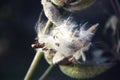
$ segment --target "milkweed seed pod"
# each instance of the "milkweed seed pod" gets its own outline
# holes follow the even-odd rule
[[[62,8],[68,11],[75,12],[73,11],[78,11],[85,8],[89,6],[95,2],[95,0],[50,0],[52,1],[46,0],[41,0],[41,4],[43,5],[43,9],[45,14],[49,21],[50,20],[54,25],[59,26],[61,25],[61,22],[62,24],[65,18],[64,16],[63,18],[63,15],[58,8],[58,6],[57,8],[54,4],[53,6],[53,3],[57,5],[57,2],[59,4],[63,4],[61,5],[65,4]],[[65,10],[64,12],[66,12]]]
[[[96,66],[94,65],[95,66],[91,65],[93,66],[88,65],[76,64],[72,64],[68,65],[61,65],[59,66],[61,71],[66,75],[72,78],[78,78],[76,79],[83,78],[81,79],[85,78],[83,79],[87,78],[91,78],[96,76],[104,72],[110,68],[111,68],[111,66],[107,66],[105,65],[101,66],[101,65]]]
[[[61,25],[50,30],[48,34],[42,34],[44,27],[40,27],[43,25],[38,26],[37,30],[38,36],[38,49],[40,49],[44,52],[44,56],[46,60],[49,64],[58,64],[62,72],[67,75],[73,78],[88,78],[93,77],[100,74],[108,69],[112,66],[112,64],[110,65],[105,64],[105,61],[108,59],[106,58],[102,58],[101,55],[95,55],[92,53],[90,53],[90,55],[94,55],[92,59],[89,62],[89,59],[87,59],[86,54],[84,51],[88,51],[89,48],[91,44],[91,40],[94,35],[96,30],[98,26],[98,24],[92,25],[90,28],[86,29],[85,30],[86,24],[82,25],[79,25],[69,19],[66,19]]]
[[[60,6],[61,6],[66,10],[71,12],[78,11],[79,11],[83,9],[88,7],[93,4],[96,0],[51,0],[51,3],[52,1],[55,5]]]
[[[62,17],[60,12],[58,8],[49,1],[47,0],[41,0],[42,6],[43,4],[43,9],[45,14],[49,21],[50,20],[54,25],[58,26],[62,25],[61,24],[64,20],[64,18]]]
[[[50,62],[54,64],[61,62],[59,61],[61,61],[66,58],[71,58],[71,60],[75,60],[76,61],[80,59],[81,58],[85,61],[84,51],[86,51],[89,47],[91,43],[92,36],[93,36],[96,29],[98,25],[99,24],[97,24],[93,26],[87,30],[84,30],[85,25],[80,26],[68,19],[69,20],[64,21],[61,25],[52,29],[49,34],[42,34],[43,27],[41,28],[37,28],[38,30],[37,29],[38,34],[38,38],[39,48],[41,48],[43,52],[45,52],[47,56],[46,57],[45,55],[46,59],[48,58],[48,60],[47,61],[53,60]],[[48,55],[50,56],[49,58]],[[51,59],[52,58],[54,59]]]
[[[78,78],[86,79],[94,77],[99,75],[103,73],[109,69],[113,66],[114,66],[113,62],[112,61],[109,63],[105,62],[108,60],[112,60],[111,59],[107,59],[107,57],[104,57],[102,56],[103,54],[102,50],[95,50],[92,54],[95,56],[93,57],[92,58],[92,63],[90,62],[84,64],[85,63],[81,64],[73,64],[63,65],[59,65],[60,70],[66,75],[72,78],[75,78],[80,79]],[[85,61],[87,62],[87,60]]]

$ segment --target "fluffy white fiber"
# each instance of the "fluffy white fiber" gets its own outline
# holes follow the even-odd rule
[[[85,25],[82,26],[78,25],[70,20],[68,20],[66,21],[62,24],[60,26],[56,27],[52,30],[50,34],[41,34],[43,33],[39,31],[38,34],[38,39],[39,43],[43,43],[47,44],[44,46],[48,48],[48,49],[52,49],[56,50],[56,52],[53,57],[53,62],[54,64],[59,62],[68,57],[72,57],[72,58],[76,60],[74,61],[80,60],[78,59],[82,58],[84,62],[86,59],[84,54],[84,50],[85,51],[89,48],[91,41],[90,43],[92,36],[95,34],[84,29],[85,27]]]

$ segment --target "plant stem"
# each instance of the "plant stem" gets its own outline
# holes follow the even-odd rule
[[[53,68],[55,65],[53,64],[49,66],[45,72],[40,78],[39,80],[45,80],[50,72]]]
[[[32,62],[32,64],[31,64],[29,69],[24,79],[25,80],[30,80],[39,62],[42,57],[43,53],[42,54],[41,50],[37,50],[36,54]]]
[[[30,80],[33,74],[34,73],[37,66],[39,62],[43,55],[42,51],[41,50],[37,50],[36,54],[33,60],[27,73],[24,79],[25,80]],[[48,20],[44,29],[43,34],[47,33],[47,32],[49,28],[52,24],[49,20]]]
[[[45,27],[44,26],[43,34],[47,33],[48,30],[52,24],[53,23],[49,20],[48,20]]]

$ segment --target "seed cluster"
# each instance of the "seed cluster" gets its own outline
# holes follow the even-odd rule
[[[44,52],[45,56],[46,60],[47,58],[48,63],[53,64],[63,64],[64,61],[66,63],[64,64],[73,63],[82,63],[79,61],[81,58],[84,63],[86,61],[86,57],[84,53],[84,51],[88,50],[90,46],[91,42],[91,40],[93,36],[98,25],[99,24],[96,24],[92,26],[88,29],[86,30],[84,29],[85,25],[79,26],[81,25],[78,25],[74,22],[73,21],[68,19],[69,20],[63,21],[65,22],[61,25],[51,30],[49,34],[42,34],[42,32],[38,32],[38,38],[35,44],[32,45],[33,47],[41,49]]]

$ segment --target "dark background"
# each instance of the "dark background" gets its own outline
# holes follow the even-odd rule
[[[41,0],[0,0],[0,80],[23,80],[26,73],[30,65],[35,54],[35,50],[31,48],[31,45],[34,41],[35,36],[36,38],[36,33],[34,29],[34,27],[37,21],[42,8],[40,1]],[[111,5],[110,0],[97,0],[97,1],[94,5],[89,8],[78,13],[75,13],[75,19],[82,23],[88,21],[89,24],[93,24],[98,23],[100,24],[100,27],[97,34],[98,37],[97,40],[105,40],[109,45],[110,43],[109,38],[107,38],[107,39],[101,36],[101,30],[104,26],[109,17],[114,14],[114,11]],[[120,75],[119,77],[120,71],[120,66],[118,63],[116,66],[102,74],[90,80],[120,80]],[[60,71],[58,67],[55,67],[55,69],[53,69],[51,73],[48,77],[47,80],[75,80],[66,76]],[[46,62],[43,57],[33,77],[33,80],[37,80],[40,76],[45,70],[48,66],[47,62]]]

